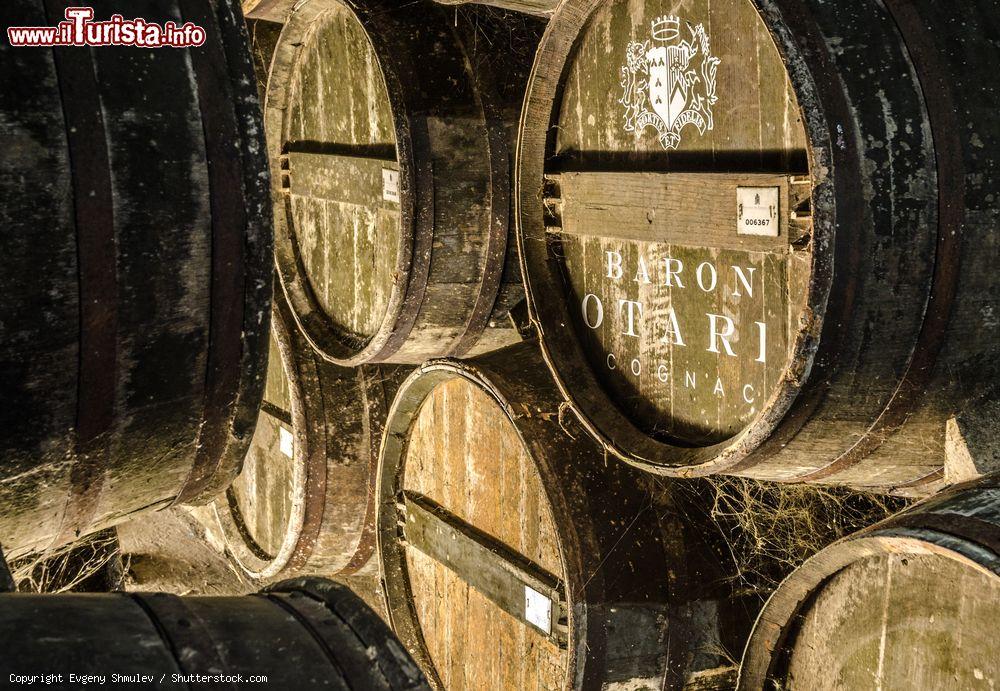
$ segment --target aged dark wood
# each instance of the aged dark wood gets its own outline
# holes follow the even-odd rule
[[[4,95],[0,128],[0,216],[5,227],[0,275],[7,298],[0,309],[0,379],[2,383],[0,499],[0,537],[10,557],[37,552],[115,524],[131,514],[181,501],[202,501],[224,488],[234,477],[252,435],[262,388],[271,290],[272,218],[261,116],[242,16],[234,1],[181,0],[164,3],[141,3],[130,8],[152,22],[194,20],[207,30],[207,43],[192,50],[113,48],[14,49],[0,42],[0,90]],[[0,11],[5,26],[55,24],[68,3],[57,0],[15,0]],[[98,19],[121,11],[113,2],[94,5]]]
[[[426,680],[378,615],[345,587],[316,577],[284,581],[259,594],[240,597],[183,597],[161,593],[58,595],[3,594],[0,598],[0,642],[5,648],[0,664],[4,679],[14,680],[13,675],[63,674],[61,688],[79,688],[82,683],[69,680],[69,674],[104,676],[104,684],[124,684],[137,689],[235,688],[252,682],[251,677],[267,677],[264,686],[287,689],[366,689],[390,691],[428,689]],[[112,683],[112,674],[122,675]]]
[[[727,678],[725,650],[735,640],[742,645],[746,622],[724,584],[724,570],[706,543],[707,527],[685,517],[686,490],[664,481],[668,494],[653,493],[641,473],[623,464],[610,463],[563,407],[534,343],[525,343],[469,361],[439,360],[422,365],[401,387],[387,421],[378,478],[378,541],[385,597],[391,625],[437,688],[673,688]]]
[[[282,27],[281,23],[274,21],[248,19],[246,20],[254,68],[257,79],[258,92],[262,103],[266,97],[267,81],[271,63]]]
[[[283,298],[275,301],[268,372],[260,418],[239,478],[214,505],[225,538],[227,552],[252,578],[267,579],[299,573],[329,575],[355,573],[369,563],[375,548],[374,523],[374,480],[384,422],[395,391],[410,369],[379,364],[346,369],[325,361],[316,354],[295,327],[294,320]]]
[[[641,467],[673,476],[725,472],[778,481],[827,483],[906,493],[927,493],[941,482],[947,422],[997,386],[1000,339],[1000,288],[992,276],[998,253],[994,180],[1000,125],[990,114],[1000,105],[1000,83],[991,65],[997,58],[998,15],[983,3],[780,0],[694,0],[681,5],[665,0],[566,0],[553,15],[539,49],[524,110],[518,156],[518,235],[530,311],[560,389],[591,433],[612,453]]]
[[[744,654],[739,689],[946,688],[988,688],[1000,681],[1000,657],[996,652],[995,623],[1000,615],[1000,479],[994,478],[966,483],[823,550],[787,578],[765,606]]]
[[[475,49],[463,41],[464,27],[434,2],[398,4],[385,0],[345,3],[334,0],[312,0],[288,13],[271,65],[265,118],[274,176],[274,193],[277,206],[276,255],[281,283],[301,330],[327,360],[346,366],[377,362],[417,363],[431,356],[475,354],[518,341],[518,335],[506,318],[508,287],[521,288],[516,263],[507,262],[510,219],[510,152],[505,135],[504,101],[488,74],[475,68]]]

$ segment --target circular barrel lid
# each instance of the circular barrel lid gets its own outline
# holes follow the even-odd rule
[[[223,496],[215,501],[215,511],[231,557],[248,574],[261,580],[294,573],[351,574],[367,566],[375,548],[373,483],[384,420],[393,395],[410,368],[370,365],[347,369],[325,361],[316,354],[295,327],[286,302],[280,300],[273,311],[270,358],[258,424],[239,476]]]
[[[307,479],[306,464],[298,462],[309,441],[297,437],[293,420],[293,384],[285,370],[285,365],[276,335],[283,327],[275,317],[272,327],[269,360],[263,401],[256,429],[239,475],[222,498],[215,503],[231,555],[248,571],[259,577],[270,577],[280,572],[292,556],[302,529],[304,509],[300,491]]]
[[[462,377],[430,377],[440,382],[426,397],[412,421],[403,459],[400,515],[406,515],[406,547],[384,541],[383,554],[392,554],[387,565],[402,560],[399,576],[391,579],[387,592],[393,623],[406,642],[423,641],[418,657],[441,688],[518,688],[523,687],[562,688],[569,663],[567,648],[566,575],[555,518],[535,462],[498,402],[474,382]],[[526,609],[526,598],[534,598],[535,610]]]
[[[967,487],[937,498],[822,550],[789,576],[774,593],[761,614],[745,651],[740,677],[739,689],[782,688],[792,689],[889,688],[989,688],[1000,679],[1000,657],[996,652],[994,625],[1000,615],[1000,494],[995,480],[978,487]]]
[[[519,239],[530,308],[540,328],[543,349],[561,389],[593,434],[624,459],[661,470],[706,473],[752,449],[785,412],[811,357],[816,327],[809,306],[823,294],[823,281],[815,266],[811,201],[813,191],[806,128],[795,87],[767,25],[750,0],[700,0],[682,5],[662,0],[568,0],[553,16],[539,51],[523,117],[519,156]]]
[[[400,305],[405,284],[394,273],[411,249],[404,237],[412,220],[400,192],[413,187],[412,181],[403,180],[397,143],[397,132],[396,111],[402,106],[398,83],[392,98],[383,70],[383,57],[391,50],[388,45],[372,45],[380,37],[369,33],[356,12],[344,3],[314,2],[291,15],[282,32],[269,77],[268,114],[269,141],[279,160],[282,197],[278,210],[278,265],[286,292],[313,343],[345,360],[367,347]]]
[[[377,0],[349,5],[335,0],[314,0],[291,13],[282,31],[270,70],[265,116],[277,195],[276,258],[280,280],[299,327],[322,357],[345,367],[374,362],[420,362],[432,356],[465,354],[486,327],[499,286],[507,235],[509,173],[502,124],[494,100],[472,68],[460,37],[434,2],[415,9]]]

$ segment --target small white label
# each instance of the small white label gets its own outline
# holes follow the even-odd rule
[[[779,211],[779,187],[737,187],[737,203],[738,207],[737,222],[737,234],[742,235],[747,235],[771,237],[778,237],[779,233],[778,215]]]
[[[289,458],[293,458],[293,436],[291,432],[283,427],[279,427],[279,448],[281,452]]]
[[[525,619],[530,623],[542,631],[547,635],[551,633],[551,624],[552,602],[549,598],[526,585],[525,587]]]
[[[382,169],[383,183],[383,200],[399,203],[400,199],[399,194],[399,171],[384,168]]]

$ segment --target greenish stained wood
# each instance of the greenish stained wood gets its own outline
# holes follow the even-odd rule
[[[267,411],[268,405],[260,414],[249,452],[245,457],[243,469],[232,485],[233,493],[248,533],[261,549],[272,556],[277,554],[288,531],[289,520],[292,513],[293,460],[280,451],[281,428],[292,434],[292,427]],[[291,406],[289,385],[273,333],[270,340],[269,362],[264,397],[265,403],[290,416]]]
[[[748,170],[770,167],[793,172],[795,162],[804,161],[805,135],[799,107],[780,55],[752,3],[747,0],[621,0],[604,4],[593,15],[567,68],[564,94],[559,107],[559,126],[555,153],[580,160],[610,160],[608,154],[625,155],[637,163],[650,153],[670,166],[671,154],[665,154],[651,126],[636,135],[624,130],[625,109],[622,103],[621,69],[626,65],[628,43],[651,40],[651,20],[666,15],[676,15],[682,20],[681,37],[691,38],[683,25],[703,25],[709,35],[711,54],[721,60],[717,73],[717,103],[712,109],[715,129],[700,136],[692,124],[684,128],[678,154],[702,154],[706,165],[711,165],[718,155],[737,155]]]
[[[352,12],[336,4],[317,19],[305,38],[289,89],[289,138],[282,147],[288,155],[292,182],[291,221],[305,273],[317,302],[332,322],[346,333],[366,337],[375,334],[384,319],[396,269],[400,230],[398,203],[385,202],[381,168],[397,170],[393,121],[386,87],[373,46]],[[307,169],[313,173],[303,180],[311,190],[325,177],[322,194],[298,194],[294,185]],[[343,168],[346,157],[356,159],[354,167]]]
[[[811,263],[809,204],[805,134],[797,101],[777,49],[751,2],[744,0],[627,1],[605,3],[593,14],[568,62],[549,172],[553,199],[546,200],[552,253],[560,264],[573,326],[590,365],[614,404],[645,432],[664,439],[704,446],[731,438],[763,412],[785,372],[805,301]],[[691,41],[691,30],[702,24],[709,38],[711,54],[719,60],[712,128],[701,135],[694,124],[683,127],[678,148],[666,151],[653,127],[627,132],[623,79],[630,42],[649,42],[642,51],[660,44],[652,36],[651,21],[671,14],[680,17],[680,39]],[[779,237],[756,237],[737,233],[737,187],[779,187]],[[621,258],[621,277],[609,268],[608,251]],[[704,86],[700,54],[689,63]],[[681,339],[666,332],[674,313]],[[596,300],[603,307],[603,322],[597,326]]]
[[[858,689],[993,689],[1000,680],[1000,659],[996,647],[996,623],[1000,617],[1000,579],[982,570],[939,555],[883,555],[854,563],[831,578],[801,615],[801,623],[790,643],[792,649],[783,688],[816,691]]]

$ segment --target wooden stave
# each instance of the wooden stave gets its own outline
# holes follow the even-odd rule
[[[154,676],[140,688],[153,688],[165,673],[169,688],[188,688],[186,683],[172,680],[173,674],[230,675],[266,675],[269,683],[289,688],[327,688],[426,689],[426,681],[375,613],[345,587],[316,577],[283,581],[257,595],[237,597],[185,597],[162,593],[129,593],[74,595],[0,595],[4,602],[5,632],[22,630],[8,624],[20,620],[40,636],[7,635],[5,642],[9,652],[0,663],[10,675],[28,673],[27,666],[39,671],[110,676],[109,670],[121,674]],[[74,622],[67,628],[63,620],[69,615]]]
[[[270,69],[264,115],[268,144],[275,166],[288,138],[284,114],[288,108],[283,82],[289,82],[295,51],[311,21],[332,5],[342,5],[357,17],[373,47],[389,94],[400,172],[401,218],[396,273],[386,312],[377,331],[361,345],[348,343],[355,335],[342,334],[318,306],[296,254],[290,211],[276,213],[276,258],[280,281],[300,329],[323,357],[343,367],[382,362],[416,364],[432,356],[473,354],[517,341],[506,319],[510,292],[521,284],[515,265],[508,258],[510,167],[512,157],[503,138],[502,104],[498,103],[487,76],[469,71],[467,52],[456,27],[432,1],[419,14],[384,0],[343,3],[338,0],[324,0],[299,8],[280,1],[260,16],[285,22]],[[462,209],[483,207],[488,218],[472,236],[483,240],[478,286],[467,295],[457,316],[453,291],[442,292],[449,284],[449,263],[464,261],[459,253],[449,259],[446,244],[438,242],[435,227],[447,227]],[[456,143],[428,129],[428,117],[465,132],[465,147],[478,147],[489,171],[486,175],[431,165],[434,156],[444,156]],[[285,209],[279,169],[275,167],[273,192],[276,208]],[[439,44],[447,45],[451,60],[423,45],[436,31]],[[468,90],[473,99],[451,93],[448,79]],[[405,55],[395,56],[392,35],[402,36],[400,45],[407,49]],[[443,340],[434,328],[459,329],[458,335]],[[419,96],[412,85],[435,94]],[[461,191],[472,180],[477,190]]]
[[[738,690],[768,688],[768,683],[779,683],[786,641],[794,630],[794,620],[829,579],[842,570],[866,558],[890,555],[930,555],[949,560],[993,578],[1000,576],[1000,504],[997,500],[1000,478],[995,474],[982,480],[961,483],[882,522],[845,538],[822,550],[789,575],[772,595],[761,611],[744,651],[737,686]]]
[[[300,574],[351,575],[366,569],[375,550],[374,522],[375,508],[373,488],[383,425],[394,393],[410,368],[379,365],[343,368],[322,360],[296,328],[288,303],[278,297],[275,302],[271,323],[281,357],[281,367],[289,381],[294,455],[296,470],[291,476],[297,481],[289,490],[293,497],[291,516],[279,552],[273,556],[262,550],[249,533],[232,487],[213,502],[214,512],[224,538],[226,554],[250,577],[261,582]]]
[[[719,610],[712,615],[722,637],[742,642],[746,636],[727,590],[705,585],[725,578],[710,556],[687,563],[677,543],[708,545],[705,536],[676,517],[644,526],[639,521],[633,522],[629,541],[615,531],[614,523],[643,501],[648,509],[651,499],[642,487],[642,477],[622,464],[609,463],[561,404],[537,353],[537,344],[528,342],[466,361],[447,359],[431,361],[417,368],[402,385],[390,411],[380,457],[377,490],[377,534],[382,592],[390,625],[428,677],[433,688],[444,688],[423,639],[408,580],[405,549],[398,540],[397,506],[401,467],[397,464],[405,451],[408,423],[415,420],[421,405],[438,385],[458,377],[471,383],[490,397],[515,423],[519,437],[535,460],[556,519],[567,594],[568,652],[565,688],[603,688],[609,682],[609,669],[622,666],[622,658],[613,659],[609,651],[625,645],[635,657],[633,675],[650,675],[669,688],[701,688],[696,680],[701,675],[706,688],[725,688],[732,683],[734,669],[723,666],[703,670],[692,666],[693,650],[703,631],[687,619],[700,602],[715,600]],[[682,630],[671,635],[648,620],[634,621],[614,634],[614,612],[631,609],[663,613]],[[601,569],[588,568],[590,555],[608,554],[615,550],[632,573],[617,572],[606,581]],[[592,504],[610,485],[619,489],[613,503]],[[643,656],[662,656],[655,664],[638,662]],[[662,576],[669,567],[670,579]]]
[[[561,294],[546,253],[539,183],[543,174],[540,152],[546,151],[543,127],[529,123],[548,120],[561,69],[576,31],[600,4],[599,0],[569,0],[558,9],[548,27],[534,68],[522,120],[516,184],[518,239],[531,319],[540,330],[543,353],[563,394],[592,435],[613,455],[656,474],[689,477],[726,473],[777,481],[848,485],[872,491],[927,493],[941,479],[945,421],[988,392],[989,382],[968,380],[978,370],[995,377],[990,339],[980,334],[975,354],[963,353],[958,328],[943,336],[949,319],[956,319],[952,301],[967,314],[984,292],[992,305],[995,291],[984,280],[988,260],[975,254],[977,246],[991,247],[988,219],[970,212],[965,228],[947,190],[968,186],[983,194],[981,173],[992,165],[951,127],[953,100],[973,111],[977,101],[942,83],[942,58],[928,51],[920,17],[938,11],[928,2],[917,10],[890,2],[890,11],[877,11],[873,2],[852,10],[860,27],[881,26],[892,34],[905,14],[906,41],[925,50],[914,66],[909,65],[911,46],[898,39],[894,60],[910,78],[905,87],[922,98],[924,83],[942,87],[943,94],[917,105],[930,111],[923,124],[934,131],[938,151],[929,146],[912,156],[931,178],[941,177],[943,193],[913,195],[924,206],[925,244],[938,257],[922,269],[922,291],[912,301],[912,350],[904,361],[878,369],[876,347],[858,353],[845,346],[839,332],[844,321],[870,321],[878,306],[852,306],[850,298],[868,283],[883,280],[853,257],[851,223],[862,225],[865,202],[860,187],[864,151],[834,145],[836,132],[830,123],[849,123],[863,135],[885,126],[873,113],[868,121],[848,105],[852,100],[838,76],[817,22],[809,13],[807,1],[754,0],[783,56],[805,111],[812,169],[827,173],[813,178],[813,232],[833,248],[815,257],[807,314],[785,379],[759,418],[736,437],[708,447],[685,448],[651,438],[617,410],[597,382],[575,337],[564,332],[570,320],[564,303],[535,297]],[[890,395],[873,404],[856,396],[846,406],[835,399],[849,397],[850,373],[838,365],[840,359],[866,357],[873,377],[894,380]],[[799,437],[841,442],[838,452],[791,452],[786,448]],[[839,416],[855,419],[857,444],[848,433],[823,434],[825,419]],[[965,233],[961,261],[975,277],[956,289],[959,261],[955,230]],[[958,150],[971,160],[965,179],[954,159]],[[830,35],[842,36],[846,24],[827,17]],[[847,226],[847,242],[836,243],[836,227]],[[894,82],[889,97],[904,100],[900,82]],[[876,477],[883,468],[895,469],[895,476]],[[957,369],[966,388],[956,391]],[[944,215],[940,228],[936,223],[938,203]],[[886,335],[881,346],[898,351]],[[948,55],[957,71],[961,55]],[[848,175],[834,176],[834,169],[844,169]],[[923,457],[919,466],[909,459]]]
[[[58,380],[43,377],[33,393],[14,384],[8,393],[7,491],[14,493],[4,538],[12,556],[53,547],[114,524],[133,513],[179,502],[198,502],[224,487],[234,476],[253,431],[260,396],[270,296],[271,232],[269,188],[258,100],[245,83],[252,73],[242,17],[232,1],[149,7],[149,18],[180,12],[207,25],[209,39],[201,51],[154,51],[157,61],[135,62],[151,52],[122,48],[86,51],[91,60],[67,59],[56,65],[44,50],[15,54],[36,66],[34,96],[49,92],[48,103],[29,99],[25,118],[45,123],[37,141],[54,140],[52,151],[76,146],[77,172],[63,156],[64,173],[43,186],[30,213],[6,205],[14,229],[33,219],[58,230],[64,237],[45,246],[62,258],[66,280],[51,276],[23,301],[48,315],[47,336],[30,340],[30,359],[18,339],[4,344],[5,369],[16,368],[29,377],[30,360],[46,364],[60,348],[63,363],[81,358],[81,336],[87,353],[87,393],[75,367],[62,367]],[[83,232],[88,302],[93,305],[83,334],[74,313],[79,308],[73,186],[77,187],[76,215],[94,198],[105,233]],[[182,75],[182,84],[151,92],[132,113],[136,89],[112,89],[120,80],[150,78],[165,85]],[[175,147],[190,146],[189,170],[183,170],[183,155],[149,166],[159,136]],[[40,3],[9,4],[11,23],[47,23]],[[98,121],[77,121],[90,72],[92,105],[104,105]],[[105,161],[79,148],[81,139],[108,143]],[[81,78],[76,89],[59,94],[64,71]],[[67,143],[65,117],[80,126],[76,144]],[[16,126],[7,132],[14,150],[27,141]],[[8,256],[13,262],[24,249],[11,237]],[[173,231],[150,243],[148,227]],[[69,115],[63,115],[63,97],[77,99]],[[161,372],[191,372],[170,382]],[[91,214],[80,218],[87,229],[99,221]],[[83,409],[104,411],[98,417],[81,418]],[[54,412],[32,420],[40,404]],[[220,256],[213,266],[209,248],[214,242]],[[230,141],[218,136],[227,130],[241,133]],[[206,155],[213,156],[215,173],[207,173]],[[203,82],[216,87],[196,96]],[[4,276],[19,280],[9,263]],[[216,139],[207,145],[202,127]],[[55,194],[63,203],[45,202]]]

